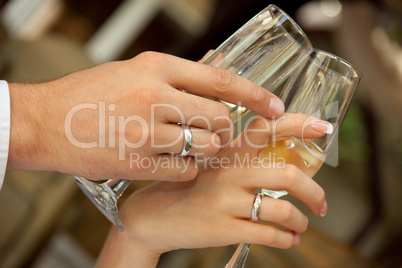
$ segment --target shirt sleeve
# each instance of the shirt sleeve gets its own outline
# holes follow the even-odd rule
[[[9,88],[7,82],[3,80],[0,80],[0,190],[3,183],[6,170],[9,149],[10,129],[10,103]]]

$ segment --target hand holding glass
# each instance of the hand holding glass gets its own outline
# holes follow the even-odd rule
[[[271,5],[263,10],[237,31],[212,53],[203,63],[228,70],[257,84],[270,91],[274,91],[294,69],[297,65],[305,59],[312,50],[312,46],[307,37],[296,23],[286,14],[274,5]],[[108,219],[122,230],[125,230],[118,216],[117,201],[120,196],[130,183],[128,180],[109,180],[101,184],[87,180],[81,177],[75,177],[76,182],[88,197]],[[240,105],[224,102],[230,111],[233,122],[236,123],[245,113],[248,110]]]
[[[314,139],[301,139],[293,137],[276,139],[271,141],[269,146],[262,150],[259,155],[260,161],[265,161],[275,159],[285,160],[287,164],[292,164],[296,166],[306,174],[311,177],[319,170],[336,139],[343,121],[346,115],[361,77],[358,71],[351,66],[348,62],[334,55],[324,51],[318,50],[314,50],[309,56],[297,69],[290,77],[283,90],[280,96],[285,105],[287,113],[302,113],[331,123],[334,129],[327,129],[327,135],[323,137]],[[244,267],[250,244],[241,244],[226,267]],[[277,198],[287,194],[287,191],[271,191],[266,196]]]

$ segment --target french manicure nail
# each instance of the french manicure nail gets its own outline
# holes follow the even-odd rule
[[[324,121],[315,121],[317,122],[313,122],[311,125],[314,131],[321,133],[328,134],[332,134],[334,130],[333,125],[331,123]]]
[[[323,217],[327,214],[328,206],[326,200],[320,210],[320,216]]]
[[[301,239],[299,234],[295,234],[297,235],[294,235],[294,238],[293,245],[298,245],[300,243]]]
[[[279,99],[274,97],[270,99],[269,109],[271,113],[276,114],[274,115],[281,116],[284,112],[285,108],[283,102]]]

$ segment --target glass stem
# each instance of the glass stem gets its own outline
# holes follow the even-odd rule
[[[244,243],[239,245],[236,251],[228,263],[225,267],[226,268],[241,268],[245,267],[246,260],[249,252],[250,246],[250,244],[246,244]]]
[[[131,182],[131,180],[124,180],[120,179],[122,180],[110,180],[106,182],[107,187],[113,192],[114,198],[117,202],[117,200],[127,188]]]

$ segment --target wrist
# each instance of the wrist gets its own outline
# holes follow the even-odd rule
[[[149,250],[143,245],[138,241],[129,236],[129,232],[127,231],[122,232],[113,226],[112,228],[97,261],[96,268],[105,268],[110,267],[117,268],[121,267],[146,268],[153,268],[157,266],[158,261],[161,254],[153,252]]]
[[[50,101],[45,93],[46,84],[13,84],[9,84],[10,92],[10,139],[9,156],[7,166],[7,170],[50,170],[52,158],[50,153],[51,147],[51,142],[48,137],[47,130],[52,125],[52,121],[47,110]]]

